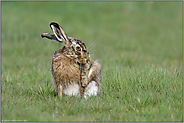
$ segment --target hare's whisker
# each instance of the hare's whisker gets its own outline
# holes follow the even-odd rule
[[[89,43],[88,46],[90,47],[93,42],[93,38]]]
[[[93,43],[93,39],[92,39],[89,44],[88,46],[90,47],[88,47],[89,49],[90,50],[94,42]]]
[[[93,44],[93,45],[89,50],[89,52],[94,52],[96,49],[95,50],[96,46],[95,48],[96,44],[97,43]]]
[[[90,45],[89,51],[93,50],[93,49],[96,45],[97,44],[92,43],[91,47]]]
[[[96,52],[96,49],[93,49],[89,51],[89,52],[91,56],[91,52],[92,54],[95,50]]]
[[[97,42],[93,42],[91,48],[90,46],[90,50],[94,48],[95,46],[99,44],[99,42],[95,43]]]

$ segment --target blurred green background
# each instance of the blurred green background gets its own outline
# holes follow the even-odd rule
[[[50,72],[51,62],[51,57],[54,51],[59,49],[63,46],[47,39],[42,39],[40,34],[47,32],[51,33],[52,32],[49,26],[50,22],[57,22],[63,27],[68,36],[77,38],[83,41],[87,46],[87,48],[90,52],[93,59],[99,61],[102,66],[102,87],[104,91],[104,97],[107,97],[109,87],[108,82],[116,80],[121,84],[121,76],[119,80],[118,73],[123,77],[122,80],[133,80],[130,78],[125,79],[128,72],[136,78],[137,75],[134,69],[147,72],[151,69],[166,70],[167,76],[175,77],[175,73],[180,76],[179,81],[175,78],[167,80],[170,82],[176,81],[176,85],[180,91],[178,93],[180,98],[182,96],[181,89],[183,76],[183,27],[182,29],[183,17],[183,2],[174,2],[169,1],[165,2],[155,1],[141,1],[137,2],[113,1],[99,2],[70,1],[66,2],[60,1],[48,1],[44,2],[30,1],[1,1],[1,83],[2,103],[1,107],[3,107],[1,118],[5,120],[11,119],[15,119],[19,113],[23,113],[19,104],[18,108],[20,111],[15,108],[15,104],[11,104],[11,102],[19,102],[20,97],[22,97],[22,103],[26,102],[25,98],[30,97],[31,91],[46,88],[45,91],[50,91],[54,90],[54,86],[52,85]],[[176,118],[156,119],[156,121],[181,121],[181,115],[182,111],[181,109]],[[95,119],[98,121],[121,121],[132,121],[129,119],[125,120],[128,116],[123,118],[121,117],[108,120],[102,120],[103,118]],[[54,121],[48,117],[44,120],[34,115],[36,121]],[[28,119],[29,113],[23,117],[21,114],[19,119]],[[143,121],[154,121],[152,117],[150,120],[148,115]],[[141,121],[141,117],[133,117],[134,121]],[[40,105],[34,106],[37,110],[40,106]],[[157,78],[160,73],[155,72]],[[79,121],[85,121],[82,119],[75,119]],[[178,108],[182,109],[181,108],[182,101]],[[89,121],[96,121],[94,120],[89,118]],[[116,85],[113,91],[117,90]],[[9,115],[12,110],[13,115]],[[147,70],[146,66],[150,66]],[[134,84],[131,88],[135,88]],[[13,105],[10,109],[9,105]],[[113,101],[113,98],[108,99]],[[154,113],[159,115],[156,111]]]
[[[43,32],[52,32],[49,26],[50,22],[54,21],[59,23],[64,29],[68,35],[82,40],[88,46],[91,42],[95,45],[93,54],[94,59],[99,59],[103,65],[101,66],[116,65],[132,65],[156,64],[169,67],[174,65],[178,66],[182,65],[182,6],[181,2],[75,2],[69,1],[71,2],[2,2],[2,19],[1,23],[2,27],[2,60],[5,60],[4,56],[9,56],[6,61],[14,61],[11,56],[15,56],[19,63],[21,59],[28,59],[28,58],[38,65],[47,62],[50,58],[54,50],[58,50],[62,46],[45,39],[41,39],[40,36]],[[30,61],[24,62],[20,65],[28,65]],[[45,60],[38,62],[39,57],[40,58]],[[44,56],[48,54],[48,58]]]

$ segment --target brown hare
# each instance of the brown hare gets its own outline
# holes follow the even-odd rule
[[[56,87],[59,96],[62,97],[62,95],[74,96],[87,98],[88,96],[100,94],[101,92],[101,66],[97,61],[93,61],[89,53],[86,48],[85,44],[82,41],[72,37],[68,37],[60,25],[54,22],[53,22],[49,24],[54,34],[49,33],[45,33],[41,34],[42,38],[46,37],[47,38],[58,43],[63,43],[63,47],[57,51],[54,52],[52,58],[52,65],[51,70],[53,82]]]

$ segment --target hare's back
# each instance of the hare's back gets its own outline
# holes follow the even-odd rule
[[[79,66],[75,61],[75,60],[65,55],[61,52],[57,51],[55,51],[52,58],[52,71],[53,77],[59,81],[66,81],[70,82],[76,80],[74,81],[79,81],[80,77],[80,71]]]

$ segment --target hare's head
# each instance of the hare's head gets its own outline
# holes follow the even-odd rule
[[[80,40],[76,39],[72,37],[68,37],[61,26],[58,24],[54,22],[50,23],[50,26],[52,30],[54,33],[55,34],[48,33],[44,33],[41,35],[43,39],[43,37],[45,37],[54,41],[58,43],[63,43],[64,45],[62,49],[63,54],[74,59],[77,63],[82,64],[84,64],[89,60],[90,56],[88,52],[87,51],[85,44]]]

